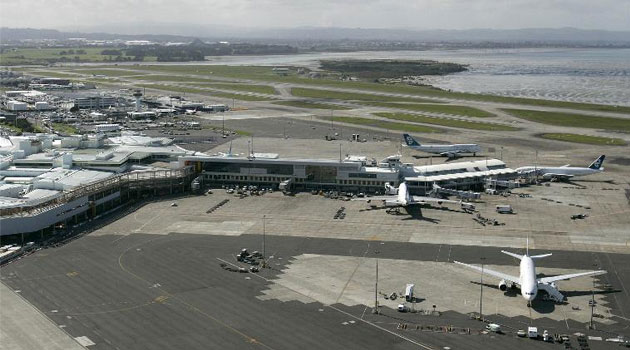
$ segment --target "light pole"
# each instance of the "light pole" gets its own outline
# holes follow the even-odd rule
[[[266,257],[265,252],[266,230],[266,226],[265,221],[266,215],[263,215],[263,238],[262,247],[263,263],[263,267],[266,267]]]
[[[593,320],[594,310],[596,303],[594,297],[594,289],[592,292],[592,299],[589,303],[591,307],[591,313],[590,318],[589,329],[594,329],[593,326]]]
[[[483,257],[481,257],[481,267],[480,286],[480,293],[479,312],[479,316],[482,321],[483,321],[482,305],[483,301],[483,282],[484,266],[484,262],[485,258]]]
[[[378,259],[377,255],[379,254],[379,250],[375,250],[374,254],[376,255],[376,260],[375,279],[375,302],[374,307],[373,314],[379,314],[378,293]]]

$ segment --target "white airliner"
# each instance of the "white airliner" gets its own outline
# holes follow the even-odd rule
[[[393,187],[388,183],[385,184],[386,195],[360,198],[356,198],[352,200],[361,200],[370,203],[373,201],[383,201],[385,207],[390,208],[407,208],[415,206],[420,206],[432,203],[442,204],[443,203],[462,203],[459,201],[447,200],[439,198],[419,196],[414,196],[409,193],[406,182],[402,182],[397,188]]]
[[[553,254],[546,254],[530,256],[527,247],[525,255],[520,255],[502,250],[501,252],[521,260],[520,261],[520,273],[518,277],[499,272],[489,269],[456,261],[453,262],[501,279],[499,283],[499,289],[503,291],[507,290],[509,282],[512,288],[519,284],[521,290],[521,294],[527,301],[527,305],[531,307],[531,303],[535,298],[539,290],[544,290],[553,301],[560,302],[565,301],[565,297],[559,292],[555,283],[557,281],[566,280],[577,277],[593,275],[600,275],[608,272],[602,270],[577,273],[539,278],[537,278],[534,260],[550,256]]]
[[[572,167],[568,164],[560,167],[536,166],[529,166],[521,167],[516,169],[517,173],[524,175],[538,175],[547,180],[557,179],[560,180],[567,180],[573,177],[595,174],[603,171],[604,169],[602,165],[606,155],[600,155],[589,167]]]
[[[429,153],[439,154],[445,156],[449,158],[453,158],[457,157],[461,154],[468,153],[472,153],[474,157],[475,154],[481,151],[480,145],[474,144],[425,144],[423,145],[417,142],[413,137],[408,134],[403,134],[403,136],[405,143],[402,145],[412,148],[412,149]]]

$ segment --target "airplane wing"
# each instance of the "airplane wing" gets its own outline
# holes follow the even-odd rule
[[[539,173],[540,175],[541,169],[532,169],[530,170],[523,170],[519,172],[520,174],[525,175],[529,175]]]
[[[572,278],[591,275],[599,275],[607,273],[608,272],[604,270],[600,270],[598,271],[593,271],[578,273],[562,275],[547,277],[545,277],[538,279],[538,282],[547,284],[552,282],[571,279]]]
[[[457,150],[456,151],[452,151],[444,152],[440,153],[441,156],[445,156],[449,158],[452,158],[458,156],[459,153],[463,153],[461,151]]]
[[[503,273],[486,268],[483,268],[483,273],[486,274],[517,284],[521,284],[520,283],[519,277],[514,276]],[[454,263],[482,272],[482,268],[478,266],[462,263],[463,262],[454,261]]]
[[[350,200],[355,201],[369,201],[367,202],[374,201],[388,201],[397,200],[397,196],[393,196],[389,195],[391,196],[381,196],[361,197],[353,198]]]
[[[456,201],[438,198],[422,196],[409,196],[411,197],[413,202],[411,204],[433,203],[440,203],[438,204],[445,203],[460,203],[460,201]]]

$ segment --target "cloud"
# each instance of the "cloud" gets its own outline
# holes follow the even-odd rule
[[[201,26],[216,25],[236,27],[277,27],[322,26],[378,28],[448,29],[490,28],[503,29],[537,27],[574,27],[590,29],[630,30],[630,0],[514,0],[508,1],[486,0],[256,0],[179,0],[113,0],[103,1],[81,0],[2,0],[0,20],[3,26],[45,28],[82,28],[94,26],[136,25],[139,29],[146,23],[188,24]]]

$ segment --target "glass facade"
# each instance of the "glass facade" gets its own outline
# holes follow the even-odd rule
[[[305,172],[307,181],[311,182],[324,183],[336,183],[337,173],[337,166],[325,166],[307,165],[305,168]]]

